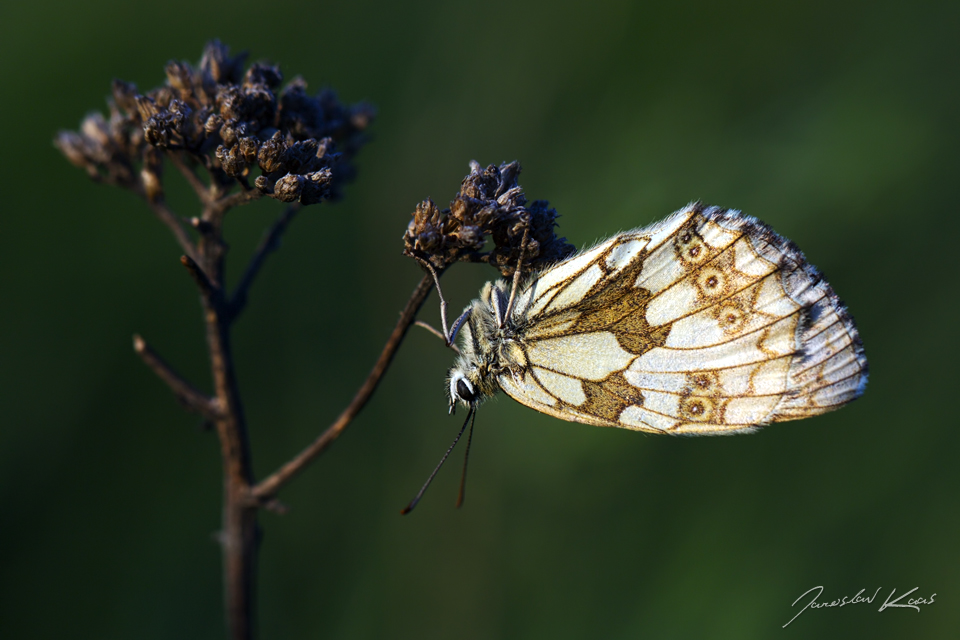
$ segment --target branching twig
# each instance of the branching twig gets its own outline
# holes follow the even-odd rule
[[[260,199],[264,194],[256,189],[248,189],[223,196],[212,203],[215,209],[221,211],[225,211],[231,208],[245,204],[252,201]]]
[[[249,289],[260,270],[267,255],[278,248],[280,238],[288,226],[300,209],[299,205],[293,204],[286,207],[264,236],[249,262],[230,300],[230,315],[233,319],[242,311],[246,304]]]
[[[192,168],[185,163],[180,153],[171,150],[165,155],[177,168],[194,190],[203,205],[206,205],[209,198],[210,187],[204,183]]]
[[[141,336],[135,334],[133,339],[134,349],[144,362],[150,368],[170,387],[176,398],[185,408],[200,414],[210,421],[217,420],[220,416],[216,399],[204,394],[186,381],[169,366],[158,354],[145,343]]]
[[[350,403],[333,423],[321,435],[302,451],[272,474],[254,486],[251,493],[253,498],[262,502],[273,498],[282,487],[321,453],[340,435],[363,408],[372,395],[382,377],[388,368],[398,348],[433,286],[432,276],[426,274],[414,290],[376,363],[367,378]]]
[[[181,263],[187,270],[197,285],[202,296],[213,304],[215,295],[215,288],[206,274],[196,261],[184,254],[180,259]]]
[[[181,222],[180,218],[170,210],[162,200],[153,200],[146,198],[151,209],[154,213],[171,231],[175,237],[184,253],[196,262],[198,257],[196,246],[189,234]]]
[[[197,216],[189,218],[188,223],[201,234],[204,238],[210,237],[214,232],[214,227],[203,219]]]
[[[323,92],[312,98],[303,92],[302,79],[281,90],[282,78],[279,68],[257,63],[243,74],[244,54],[230,57],[229,49],[216,40],[207,44],[200,64],[174,63],[167,66],[167,86],[144,92],[132,84],[115,80],[109,119],[98,113],[87,116],[79,132],[60,131],[55,142],[67,158],[94,180],[127,188],[144,198],[158,219],[171,229],[184,254],[181,260],[199,289],[213,384],[212,396],[205,395],[179,376],[136,335],[133,348],[188,409],[200,413],[214,425],[220,443],[224,489],[221,530],[217,537],[223,550],[226,621],[233,640],[249,640],[254,636],[256,566],[259,541],[258,513],[261,508],[282,512],[286,508],[271,496],[252,498],[254,482],[249,439],[232,354],[230,324],[244,307],[250,285],[297,210],[289,207],[274,224],[252,259],[232,299],[226,298],[224,219],[227,210],[269,194],[282,201],[312,204],[334,197],[352,174],[352,159],[365,140],[363,132],[373,119],[372,107],[343,105]],[[164,202],[163,159],[169,160],[189,183],[202,205],[202,214],[186,220],[176,215]],[[380,371],[353,411],[353,416],[366,401],[403,335],[399,332],[388,356],[381,356]],[[298,123],[295,131],[277,122],[276,114],[282,106],[285,121]],[[283,99],[291,87],[299,97],[289,105]],[[282,175],[282,195],[272,189]],[[430,290],[427,282],[419,302]],[[349,420],[342,418],[337,434]],[[412,322],[413,308],[403,330]]]

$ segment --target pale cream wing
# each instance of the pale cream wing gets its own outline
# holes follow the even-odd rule
[[[513,317],[521,330],[524,367],[498,378],[502,390],[523,404],[557,417],[592,424],[678,434],[714,434],[747,431],[760,425],[818,414],[841,406],[863,393],[868,370],[855,324],[829,286],[795,246],[758,221],[738,212],[693,204],[651,227],[620,234],[542,273],[522,289]]]

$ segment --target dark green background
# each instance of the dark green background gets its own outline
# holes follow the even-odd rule
[[[294,509],[285,517],[263,514],[260,627],[262,638],[677,638],[946,638],[960,627],[957,292],[960,5],[956,3],[699,3],[555,2],[132,3],[93,0],[5,6],[0,23],[3,199],[0,344],[0,637],[222,638],[218,546],[220,475],[217,440],[182,410],[131,351],[131,334],[139,332],[187,375],[208,387],[199,304],[170,235],[133,195],[87,181],[50,144],[57,129],[75,128],[87,111],[102,110],[114,76],[153,88],[168,58],[196,61],[211,36],[305,77],[314,89],[331,84],[345,101],[370,100],[380,112],[344,201],[305,210],[258,281],[234,339],[258,475],[266,475],[321,431],[344,406],[371,366],[421,272],[401,254],[401,236],[416,203],[429,195],[446,204],[473,158],[484,164],[520,159],[528,197],[548,199],[562,214],[560,231],[578,246],[655,220],[693,200],[743,209],[795,241],[827,276],[857,319],[873,374],[865,397],[840,412],[743,437],[679,440],[561,422],[502,398],[483,407],[477,420],[467,504],[454,511],[459,455],[442,473],[412,517],[398,515],[461,425],[446,415],[443,380],[451,355],[427,332],[412,333],[375,398],[349,431],[280,497]],[[878,603],[806,612],[785,630],[796,597],[819,584],[825,600],[873,590],[938,594],[933,606],[877,612]],[[230,214],[233,278],[280,205],[268,200]],[[445,280],[454,309],[466,304],[494,270],[461,264]],[[182,215],[197,213],[185,188],[170,197]],[[436,323],[436,299],[431,296],[422,317]]]

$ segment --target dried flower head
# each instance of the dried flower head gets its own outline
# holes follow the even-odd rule
[[[283,77],[278,67],[255,63],[244,71],[246,53],[230,57],[228,48],[217,41],[209,42],[197,67],[174,61],[166,65],[166,85],[140,95],[135,85],[114,80],[108,119],[97,113],[86,117],[79,132],[61,131],[55,142],[67,158],[97,180],[137,190],[152,198],[163,195],[157,166],[162,151],[183,152],[193,162],[206,168],[213,182],[226,188],[238,183],[253,196],[267,195],[286,202],[310,204],[339,196],[341,186],[353,176],[352,158],[366,140],[363,133],[375,115],[369,104],[342,105],[330,89],[310,96],[302,79],[296,77],[281,90]]]
[[[526,207],[526,199],[517,181],[521,168],[517,161],[496,166],[491,165],[484,169],[477,162],[470,162],[471,173],[464,178],[459,192],[448,209],[441,211],[430,198],[419,204],[404,235],[405,255],[430,262],[433,267],[441,271],[457,261],[486,262],[497,268],[505,277],[513,274],[520,261],[524,232],[528,229],[526,245],[522,252],[523,258],[522,271],[527,272],[560,260],[574,252],[574,247],[555,234],[557,213],[544,201],[536,201]],[[489,238],[494,245],[488,252],[483,250]]]

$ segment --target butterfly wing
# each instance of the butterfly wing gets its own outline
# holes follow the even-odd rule
[[[861,395],[867,380],[867,364],[853,320],[827,283],[794,245],[755,219],[735,211],[694,204],[651,226],[623,233],[550,268],[527,283],[518,296],[512,319],[517,328],[524,367],[497,378],[502,389],[517,401],[555,417],[591,424],[673,434],[719,434],[747,431],[764,424],[807,417],[835,409]]]

